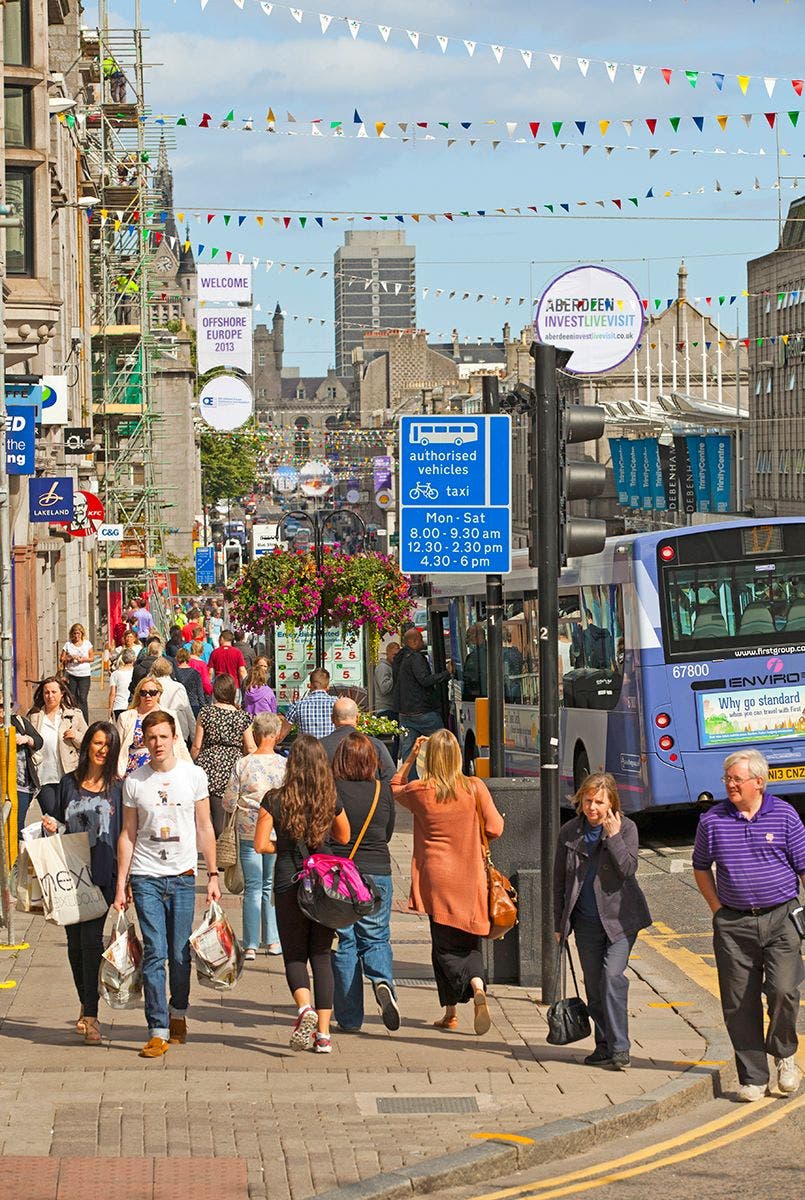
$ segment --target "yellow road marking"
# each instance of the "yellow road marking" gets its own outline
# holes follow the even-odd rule
[[[0,951],[17,951],[29,949],[29,944],[24,942],[23,943],[11,944],[0,944]]]
[[[534,1144],[534,1139],[522,1135],[506,1133],[484,1132],[472,1133],[472,1137],[477,1139],[496,1140],[527,1145]]]
[[[675,1001],[673,1002],[649,1002],[646,1007],[664,1009],[674,1009],[692,1005],[692,1001]]]
[[[677,1060],[671,1065],[678,1066],[688,1066],[707,1067],[722,1066],[727,1065],[726,1060]]]
[[[0,982],[0,989],[5,990],[9,990],[14,988],[17,986],[16,981],[12,980],[7,980],[9,981]]]
[[[605,1186],[705,1154],[771,1126],[801,1107],[805,1102],[805,1094],[783,1105],[770,1097],[752,1105],[754,1111],[774,1105],[775,1110],[759,1120],[738,1130],[732,1130],[703,1144],[623,1170],[612,1170],[656,1155],[672,1147],[699,1140],[710,1133],[747,1118],[746,1110],[728,1114],[685,1134],[609,1162],[545,1180],[531,1186],[514,1187],[475,1197],[474,1200],[500,1200],[515,1196],[536,1196],[540,1200],[547,1200]],[[569,1187],[555,1186],[570,1183]],[[597,1174],[602,1178],[591,1178]]]

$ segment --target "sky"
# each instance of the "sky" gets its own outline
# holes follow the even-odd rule
[[[255,274],[256,321],[269,319],[277,300],[285,312],[285,363],[308,375],[323,374],[334,362],[332,258],[349,228],[404,228],[417,256],[417,324],[440,341],[455,329],[467,340],[499,338],[505,321],[517,332],[533,318],[533,305],[549,280],[578,262],[601,262],[628,276],[644,297],[673,298],[679,261],[687,261],[689,297],[740,296],[746,285],[746,261],[777,245],[779,211],[805,190],[805,103],[790,82],[805,77],[805,0],[564,0],[561,4],[532,0],[343,0],[301,10],[249,0],[164,0],[142,0],[149,103],[155,116],[165,116],[177,209],[187,215],[192,246],[216,247],[261,260]],[[745,300],[720,310],[724,332],[746,332]],[[485,217],[397,222],[395,214],[459,212],[485,210]],[[109,24],[132,27],[134,0],[112,0]],[[293,217],[288,228],[276,226],[269,213]],[[331,137],[331,121],[343,121],[344,137]],[[329,220],[332,214],[359,214],[354,222]],[[265,132],[269,107],[276,118],[274,134]],[[368,136],[357,138],[356,111]],[[639,85],[632,64],[647,67]],[[343,17],[360,23],[355,38]],[[203,113],[210,113],[209,129],[198,128]],[[319,13],[333,16],[325,34]],[[804,110],[796,128],[788,114]],[[183,113],[188,127],[170,126]],[[520,50],[533,51],[529,69]],[[706,118],[700,133],[691,117]],[[232,109],[230,128],[218,127]],[[547,55],[562,56],[558,71]],[[681,117],[676,135],[668,119]],[[590,59],[584,75],[576,60]],[[612,122],[602,138],[599,121]],[[415,49],[406,31],[420,35]],[[724,132],[714,118],[728,116]],[[377,26],[391,27],[386,42]],[[297,214],[310,214],[304,230]],[[564,122],[557,139],[551,124]],[[725,76],[720,91],[712,74]],[[657,117],[653,135],[645,121]],[[448,39],[444,53],[435,35]]]

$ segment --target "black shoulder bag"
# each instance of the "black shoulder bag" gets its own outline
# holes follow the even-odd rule
[[[551,1045],[566,1045],[585,1039],[591,1035],[591,1026],[588,1008],[579,995],[578,986],[572,958],[567,941],[563,940],[560,946],[562,998],[548,1008],[547,1017],[549,1030],[546,1041]],[[575,995],[568,998],[566,994],[565,958],[569,961]]]

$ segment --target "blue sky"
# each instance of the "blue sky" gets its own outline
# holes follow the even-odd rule
[[[277,300],[287,312],[285,361],[308,374],[323,373],[333,361],[332,292],[332,256],[346,229],[371,227],[362,220],[279,230],[267,216],[262,231],[250,214],[243,226],[206,223],[206,212],[306,211],[326,217],[330,212],[452,212],[569,202],[575,218],[505,218],[405,223],[407,239],[417,247],[418,325],[435,335],[498,336],[505,319],[516,329],[530,320],[528,303],[554,275],[578,261],[603,261],[630,276],[643,295],[673,297],[680,257],[688,263],[690,296],[739,293],[746,285],[746,260],[773,248],[777,241],[776,142],[763,113],[804,109],[797,129],[784,114],[779,127],[784,176],[803,172],[799,190],[783,180],[783,207],[805,187],[805,101],[790,84],[805,74],[805,0],[567,0],[560,4],[531,0],[446,0],[354,0],[305,8],[300,24],[280,5],[267,17],[256,0],[210,0],[203,13],[198,0],[143,0],[143,20],[149,30],[150,98],[154,113],[187,114],[188,129],[176,128],[171,152],[177,207],[191,214],[191,241],[275,261],[255,274],[255,300],[270,312]],[[397,122],[427,121],[440,140],[403,144]],[[314,119],[344,122],[345,138],[309,136]],[[700,195],[643,201],[648,188],[705,191]],[[619,216],[611,198],[641,197],[635,220]],[[567,123],[559,139],[594,147],[560,149],[550,128],[553,120]],[[365,121],[369,138],[354,139],[353,110]],[[112,6],[119,24],[132,22],[125,0]],[[527,122],[541,121],[538,139],[553,143],[538,151]],[[277,116],[277,135],[263,133],[269,106]],[[395,138],[377,139],[374,122],[383,120]],[[354,40],[339,15],[362,22]],[[445,145],[454,131],[479,143]],[[472,293],[473,302],[446,299],[450,290]],[[323,36],[318,12],[332,13],[333,23]],[[232,129],[216,128],[231,108],[236,112]],[[735,330],[736,308],[724,315],[724,330]],[[202,112],[211,113],[213,129],[196,128]],[[563,55],[560,71],[551,66],[545,51]],[[506,46],[500,64],[485,43]],[[630,63],[648,67],[639,87]],[[684,76],[684,69],[701,71],[694,89]],[[730,115],[725,134],[712,119],[718,114]],[[725,73],[723,91],[716,90],[711,72]],[[591,59],[586,79],[576,64],[579,57]],[[254,117],[255,132],[240,132],[245,117]],[[528,71],[519,48],[535,51]],[[671,115],[683,118],[675,136],[667,119]],[[422,33],[417,51],[404,30]],[[662,80],[660,67],[673,67],[670,86]],[[704,132],[696,131],[691,116],[705,116]],[[603,139],[598,131],[601,118],[613,122]],[[620,64],[612,83],[604,61]],[[735,76],[752,76],[743,95]],[[777,78],[771,99],[762,78]],[[444,55],[433,34],[450,38]],[[620,122],[634,117],[631,139]],[[471,58],[462,39],[479,43]],[[377,25],[393,27],[386,44]],[[644,118],[659,118],[653,137]],[[517,122],[514,139],[509,138],[505,122]],[[631,144],[640,151],[600,149]],[[572,123],[589,121],[583,136]],[[740,114],[756,114],[747,128]]]

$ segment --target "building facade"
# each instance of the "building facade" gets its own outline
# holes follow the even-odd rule
[[[800,515],[805,511],[805,196],[791,203],[777,248],[747,264],[749,331],[749,395],[750,433],[749,475],[751,503],[758,517]]]
[[[405,233],[401,230],[357,230],[345,232],[345,246],[337,248],[334,258],[336,373],[342,377],[352,374],[352,350],[361,346],[365,332],[393,329],[415,329],[416,323],[415,247],[406,244]]]

